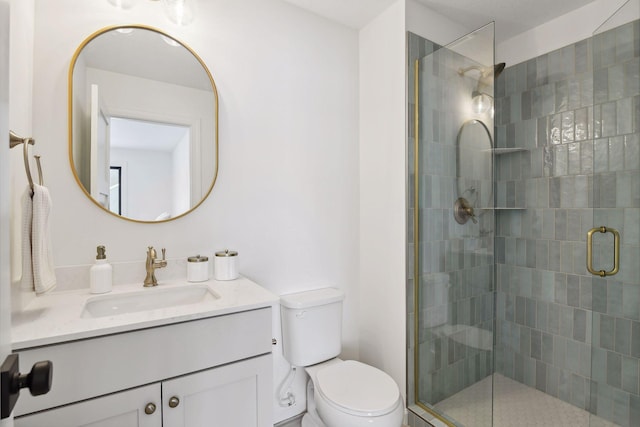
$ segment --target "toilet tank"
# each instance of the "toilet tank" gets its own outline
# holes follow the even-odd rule
[[[285,295],[280,297],[284,357],[294,366],[307,366],[322,362],[338,356],[341,350],[342,302],[345,294],[336,288],[324,288],[315,290]]]

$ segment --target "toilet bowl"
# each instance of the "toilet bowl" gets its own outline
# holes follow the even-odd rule
[[[373,367],[353,360],[343,361],[339,359],[332,360],[304,369],[310,376],[307,391],[307,413],[303,418],[302,427],[399,427],[402,423],[404,407],[397,385],[389,375]]]
[[[397,385],[389,375],[378,369],[360,362],[351,360],[343,361],[337,357],[341,350],[342,302],[345,294],[335,288],[326,288],[281,296],[281,309],[284,357],[293,366],[304,367],[309,377],[307,388],[307,413],[303,416],[302,427],[401,427],[404,411],[404,404]]]

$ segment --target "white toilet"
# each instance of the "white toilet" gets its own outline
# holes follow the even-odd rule
[[[335,288],[326,288],[281,296],[281,308],[284,357],[294,366],[304,367],[310,378],[307,388],[307,411],[302,420],[302,427],[400,427],[403,419],[404,405],[396,383],[389,375],[374,367],[352,360],[346,361],[336,358],[341,351],[342,302],[345,294]]]

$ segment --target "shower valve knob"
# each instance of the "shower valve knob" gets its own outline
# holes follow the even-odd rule
[[[470,218],[475,225],[478,222],[473,208],[465,198],[461,197],[456,200],[454,207],[454,217],[456,221],[460,224],[465,224]]]

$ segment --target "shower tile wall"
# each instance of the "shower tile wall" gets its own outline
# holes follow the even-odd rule
[[[414,370],[414,351],[415,347],[414,338],[414,235],[413,225],[414,221],[414,180],[415,176],[414,163],[415,112],[414,91],[414,62],[440,48],[437,44],[412,33],[407,33],[408,59],[407,67],[408,73],[408,87],[407,91],[408,107],[408,120],[407,165],[408,169],[407,182],[407,199],[408,203],[407,210],[407,274],[406,292],[407,298],[407,363],[408,371],[407,376],[409,381],[408,394],[408,405],[415,403]]]
[[[456,135],[466,118],[457,106],[469,101],[475,80],[464,81],[456,71],[470,65],[464,57],[431,44],[416,56],[411,56],[415,48],[429,42],[410,34],[409,39],[410,59],[424,57],[429,49],[436,50],[429,58],[421,61],[420,150],[419,154],[420,180],[420,242],[420,269],[419,335],[420,373],[418,377],[420,394],[418,401],[432,405],[481,380],[493,372],[492,350],[466,344],[473,340],[468,334],[482,330],[490,334],[493,329],[494,298],[493,293],[493,212],[487,211],[475,225],[470,221],[463,226],[456,223],[453,216],[453,206],[457,197],[456,182]],[[409,165],[409,224],[413,225],[413,102],[410,106]],[[409,254],[413,253],[413,227],[409,227]],[[413,78],[410,78],[409,98],[413,100]],[[413,296],[413,280],[408,282],[408,295]],[[413,343],[413,328],[409,328],[408,342]],[[408,277],[413,278],[413,263],[409,264]],[[410,353],[410,376],[413,374],[412,350]],[[412,74],[414,65],[412,60],[409,65]],[[413,312],[408,323],[413,326]],[[414,307],[412,299],[408,307]]]
[[[496,152],[496,238],[497,308],[496,371],[623,426],[640,425],[640,290],[638,286],[640,251],[638,245],[640,229],[640,25],[638,21],[508,68],[496,82],[496,145],[504,149]],[[622,266],[619,274],[610,279],[597,278],[586,271],[586,233],[591,227],[603,224],[623,232]],[[606,265],[611,256],[609,243],[603,237],[595,247],[595,265]]]

